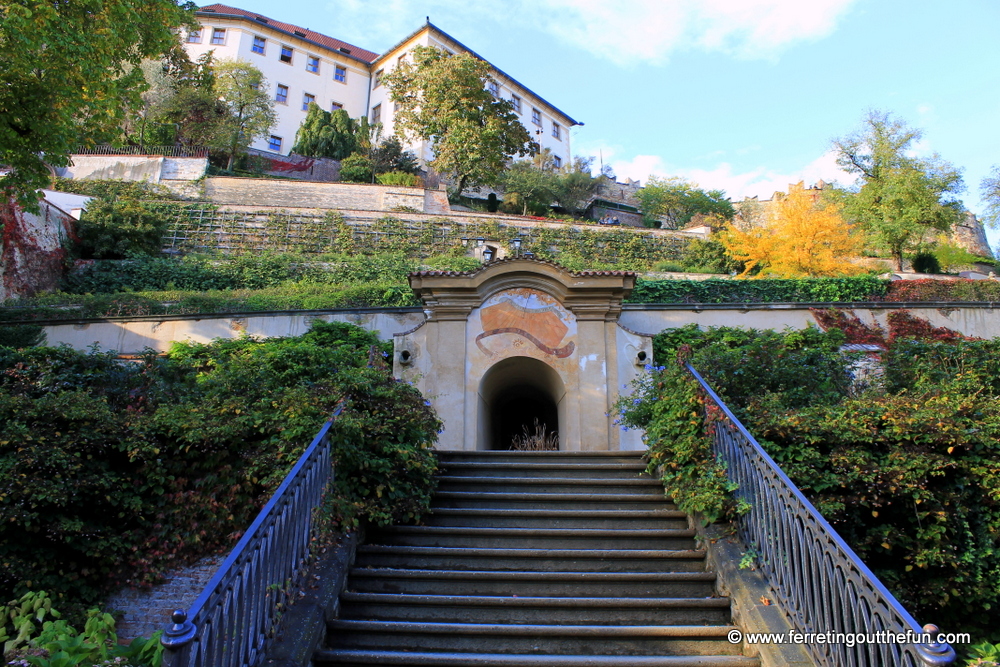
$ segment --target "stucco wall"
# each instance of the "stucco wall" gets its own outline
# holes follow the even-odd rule
[[[46,325],[47,345],[65,344],[82,351],[97,343],[101,349],[117,351],[122,354],[137,354],[147,347],[162,353],[167,350],[173,341],[209,342],[216,338],[234,338],[244,335],[267,337],[301,335],[308,330],[313,320],[348,322],[377,333],[382,340],[391,339],[393,335],[413,328],[423,321],[423,313],[417,309],[397,309],[387,312],[366,310],[314,311],[291,313],[260,313],[206,317],[119,318]]]
[[[714,326],[736,326],[748,328],[781,330],[785,328],[799,329],[818,324],[806,304],[766,304],[740,307],[706,307],[694,308],[686,306],[632,304],[624,307],[619,323],[630,330],[645,334],[655,334],[665,329],[696,323],[703,328]],[[893,310],[907,309],[912,315],[926,320],[935,327],[945,327],[969,336],[991,339],[1000,336],[1000,304],[977,306],[930,306],[887,303],[857,307],[844,306],[867,324],[876,323],[887,329],[886,318]]]
[[[61,178],[82,179],[109,179],[158,183],[164,180],[194,180],[203,177],[208,167],[208,158],[165,157],[161,156],[95,155],[73,155],[71,166],[57,169],[57,173]]]
[[[172,340],[192,340],[206,342],[218,337],[228,338],[246,334],[258,336],[292,336],[304,333],[313,319],[350,322],[376,332],[383,340],[415,328],[425,320],[424,314],[417,308],[382,310],[372,309],[287,312],[213,316],[180,316],[116,318],[45,325],[48,343],[54,345],[64,343],[83,351],[96,342],[103,348],[127,354],[140,352],[145,346],[160,351],[166,350]],[[631,334],[649,336],[669,328],[697,322],[701,327],[720,326],[736,326],[765,329],[803,328],[816,323],[807,306],[791,305],[764,305],[747,308],[700,308],[631,304],[624,306],[619,322],[622,332],[616,335],[621,376],[627,375],[625,367],[636,364],[635,354],[641,347]],[[948,308],[902,306],[916,316],[927,320],[934,326],[946,327],[970,336],[985,338],[1000,338],[1000,303],[995,308],[972,306]],[[896,304],[885,304],[880,307],[851,308],[865,323],[877,322],[884,327],[886,318]],[[463,325],[461,337],[464,346],[465,332]]]

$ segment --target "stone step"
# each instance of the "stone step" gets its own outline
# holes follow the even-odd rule
[[[647,495],[662,499],[664,494],[662,483],[650,477],[623,479],[556,477],[497,477],[463,476],[444,474],[437,477],[439,491],[444,492],[555,494],[624,494]]]
[[[364,593],[346,591],[341,594],[341,620],[376,619],[384,621],[400,621],[457,623],[586,624],[604,624],[609,618],[620,624],[656,624],[681,625],[729,624],[731,603],[727,598],[605,598],[423,595]]]
[[[510,527],[537,528],[583,528],[680,529],[687,528],[689,524],[686,513],[674,510],[561,510],[527,509],[454,508],[439,508],[423,517],[423,523],[432,526],[470,526],[499,528]]]
[[[568,463],[556,461],[543,460],[538,462],[475,461],[439,463],[439,467],[448,475],[484,477],[510,476],[527,477],[571,477],[616,479],[621,478],[629,479],[643,476],[649,478],[645,473],[647,464],[642,460],[628,461],[588,462]]]
[[[616,626],[596,625],[547,625],[401,622],[367,621],[333,621],[328,624],[331,640],[337,648],[359,650],[484,652],[510,654],[591,655],[613,656],[654,655],[738,655],[742,647],[728,643],[726,636],[733,626],[627,625]]]
[[[334,664],[344,667],[367,667],[373,665],[408,665],[426,667],[760,667],[759,659],[740,656],[593,656],[584,654],[570,655],[536,655],[430,652],[404,652],[328,649],[317,652],[313,662],[317,667]]]
[[[662,492],[637,494],[633,493],[510,493],[496,492],[486,493],[470,491],[449,491],[439,490],[432,498],[432,510],[442,507],[456,508],[543,509],[574,509],[578,510],[607,509],[629,510],[634,509],[677,509],[674,505],[666,501]]]
[[[576,597],[710,597],[715,593],[715,574],[708,572],[656,572],[652,573],[578,572],[537,572],[430,570],[355,567],[350,570],[350,589],[355,592],[492,596],[498,595]]]
[[[450,463],[471,462],[494,463],[515,463],[523,465],[548,462],[565,463],[594,463],[601,464],[632,463],[643,460],[644,451],[614,451],[610,452],[598,451],[572,452],[521,452],[506,450],[470,451],[440,450],[436,452],[441,466],[446,466]]]
[[[682,572],[705,571],[705,552],[701,550],[654,550],[576,549],[559,550],[545,549],[499,549],[420,547],[379,545],[363,545],[358,547],[356,562],[357,567],[466,570],[606,572]]]
[[[611,529],[511,528],[451,527],[422,526],[394,526],[371,531],[368,542],[377,544],[407,546],[452,548],[457,547],[482,548],[569,549],[620,549],[665,550],[692,549],[696,547],[694,529],[649,530]]]

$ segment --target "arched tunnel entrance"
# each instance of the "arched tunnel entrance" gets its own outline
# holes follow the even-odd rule
[[[565,389],[563,381],[555,370],[540,360],[528,357],[513,357],[498,362],[485,373],[480,385],[479,422],[482,426],[478,436],[477,449],[511,449],[515,437],[536,433],[536,422],[549,434],[559,434],[561,425],[565,423]]]

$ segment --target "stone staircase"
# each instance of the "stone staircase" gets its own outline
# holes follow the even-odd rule
[[[731,624],[730,600],[715,596],[715,574],[705,571],[705,553],[697,547],[687,516],[664,500],[661,483],[645,475],[640,453],[492,452],[440,452],[442,472],[432,512],[421,526],[397,526],[369,533],[368,544],[360,546],[341,599],[340,619],[330,622],[326,646],[314,654],[314,666],[398,665],[508,667],[615,665],[638,667],[759,667],[758,659],[745,656],[725,639]]]

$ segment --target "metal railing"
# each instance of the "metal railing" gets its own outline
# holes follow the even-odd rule
[[[750,510],[736,521],[739,538],[757,553],[759,566],[772,588],[778,606],[783,610],[796,633],[844,633],[846,642],[805,644],[817,664],[835,667],[917,667],[952,664],[957,654],[949,644],[937,642],[938,628],[932,625],[921,627],[820,514],[691,365],[685,364],[707,395],[707,406],[713,414],[714,454],[726,465],[729,481],[738,486],[733,496],[748,503]],[[877,641],[880,632],[914,637],[913,643],[893,643],[887,640]],[[870,643],[856,641],[860,634],[877,640]]]
[[[119,147],[108,145],[99,145],[90,147],[80,147],[73,152],[74,155],[101,155],[152,156],[204,158],[209,156],[209,149],[204,147],[194,147],[173,145],[169,146],[123,146]]]
[[[163,667],[248,667],[259,663],[264,655],[264,646],[276,623],[278,607],[287,600],[307,560],[314,513],[332,476],[329,430],[342,409],[341,404],[322,428],[188,611],[178,610],[172,614],[172,624],[164,632],[160,642],[165,647]]]

